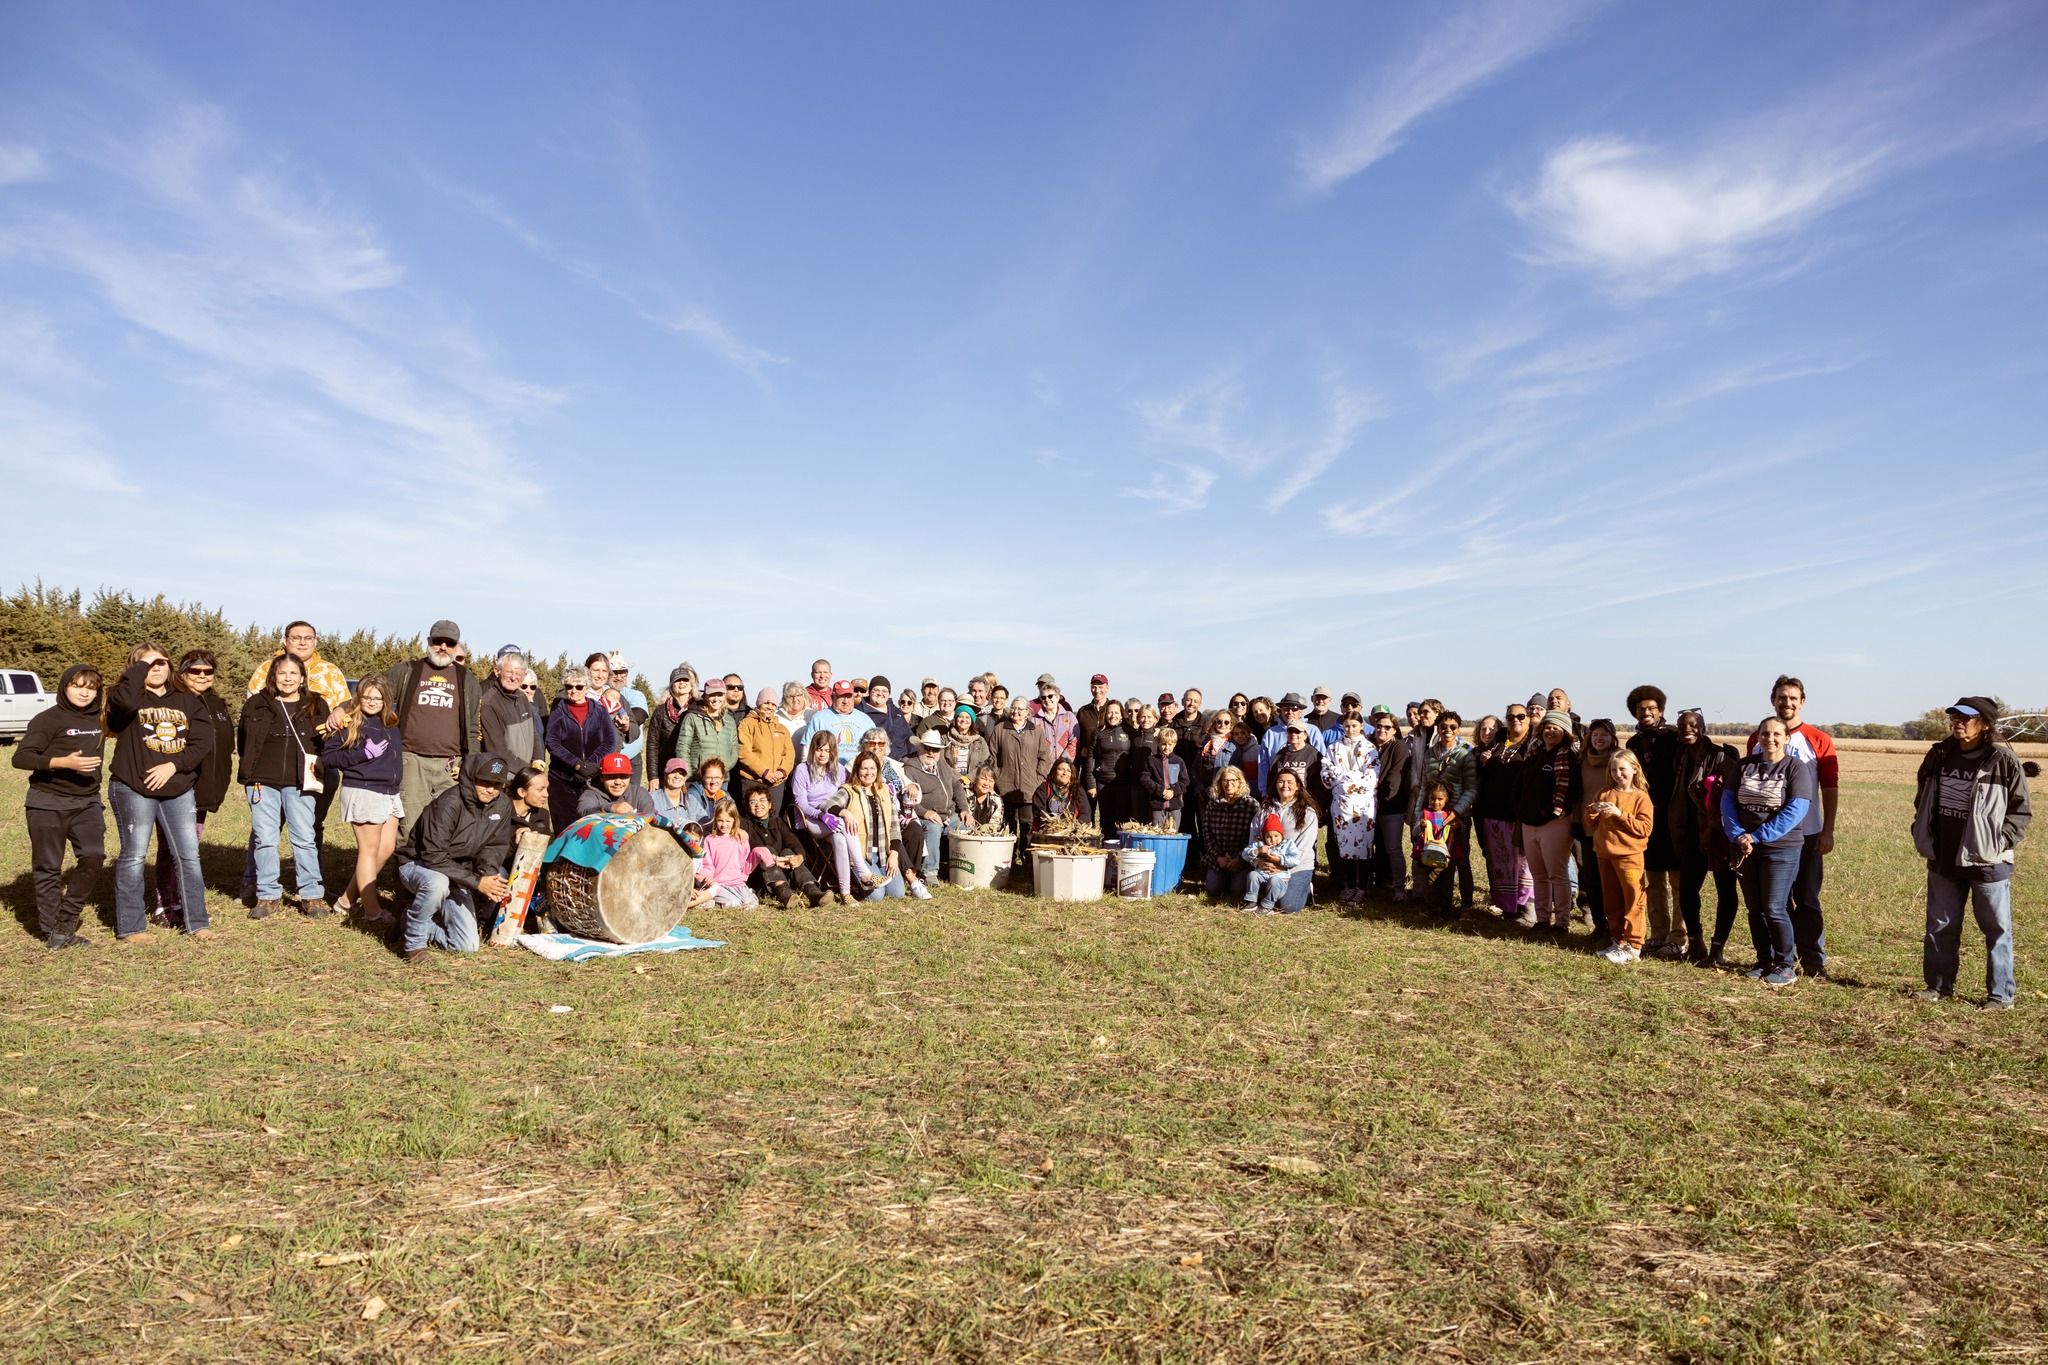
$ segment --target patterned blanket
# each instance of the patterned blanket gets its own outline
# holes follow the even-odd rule
[[[520,945],[550,960],[579,962],[595,958],[650,952],[665,952],[725,946],[725,942],[697,939],[687,926],[679,925],[661,937],[647,943],[627,945],[599,942],[564,933],[523,934],[517,940]]]
[[[701,860],[703,853],[702,841],[695,826],[678,824],[663,816],[644,818],[601,813],[583,817],[571,824],[550,843],[543,856],[544,867],[564,858],[593,872],[602,872],[625,842],[651,825],[659,826],[676,836],[692,858]]]

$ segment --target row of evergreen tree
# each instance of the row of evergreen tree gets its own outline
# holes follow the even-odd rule
[[[195,603],[177,603],[162,595],[149,599],[101,587],[88,602],[81,591],[47,588],[39,581],[0,598],[0,667],[31,669],[51,688],[68,665],[83,662],[95,666],[110,683],[119,676],[130,649],[151,640],[175,659],[194,647],[209,649],[219,661],[219,689],[232,708],[239,705],[244,684],[259,664],[280,648],[284,625],[236,626],[219,610]],[[353,680],[422,654],[423,639],[357,629],[344,634],[316,621],[321,632],[320,653]],[[552,661],[534,660],[546,696],[555,697],[569,656],[563,652]],[[483,680],[493,671],[492,646],[472,647],[471,668]]]

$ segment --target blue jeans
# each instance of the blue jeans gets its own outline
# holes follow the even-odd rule
[[[115,865],[116,934],[123,938],[147,930],[144,864],[152,830],[161,826],[165,848],[177,863],[184,903],[186,932],[196,932],[209,926],[201,868],[196,818],[196,800],[191,790],[171,799],[157,799],[113,780],[108,787],[121,845]]]
[[[912,826],[922,828],[924,841],[919,862],[920,873],[925,881],[932,881],[938,878],[941,866],[944,834],[961,828],[957,818],[948,817],[941,823],[920,817]]]
[[[1281,894],[1277,907],[1280,913],[1289,914],[1296,913],[1305,908],[1313,888],[1314,867],[1295,868],[1289,875],[1286,887]]]
[[[453,886],[447,877],[418,863],[406,862],[399,867],[399,879],[416,894],[404,913],[403,948],[408,953],[431,945],[457,952],[475,952],[482,946],[472,892],[466,887]]]
[[[1241,898],[1245,889],[1247,873],[1241,870],[1234,871],[1212,866],[1205,875],[1205,888],[1210,895],[1220,897]]]
[[[1792,968],[1795,962],[1794,927],[1789,904],[1795,879],[1799,869],[1802,842],[1790,841],[1777,845],[1755,845],[1739,872],[1758,965],[1769,971]]]
[[[1818,833],[1805,836],[1790,896],[1789,912],[1792,924],[1798,961],[1807,975],[1817,975],[1825,970],[1826,948],[1820,895],[1824,873],[1823,858],[1817,849]]]
[[[1292,873],[1291,869],[1272,872],[1264,871],[1254,867],[1246,875],[1246,885],[1241,899],[1246,905],[1257,904],[1260,908],[1271,909],[1276,908],[1287,889]]]
[[[1923,952],[1923,970],[1926,988],[1948,994],[1954,991],[1958,974],[1963,911],[1967,899],[1987,943],[1986,979],[1988,998],[2011,1003],[2016,994],[2011,909],[2011,884],[2009,880],[1971,883],[1955,880],[1930,868],[1927,879],[1926,927]]]
[[[302,901],[325,897],[316,835],[315,796],[288,787],[250,786],[246,790],[251,820],[251,847],[256,866],[256,892],[259,900],[277,901],[282,896],[280,836],[281,826],[288,831],[292,848],[297,892]]]

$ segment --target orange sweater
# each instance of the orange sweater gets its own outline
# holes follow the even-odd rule
[[[1640,790],[1609,787],[1601,792],[1596,802],[1589,802],[1584,813],[1584,823],[1590,832],[1596,853],[1604,857],[1620,860],[1642,860],[1654,823],[1653,807],[1648,794]],[[1618,815],[1597,812],[1592,808],[1598,802],[1609,802],[1620,810]]]

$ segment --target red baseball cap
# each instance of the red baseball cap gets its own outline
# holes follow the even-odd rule
[[[1090,680],[1091,685],[1096,684],[1100,684],[1107,685],[1109,681],[1106,675],[1098,673],[1092,676]]]
[[[633,771],[632,759],[623,753],[613,753],[604,756],[600,762],[599,769],[601,778],[618,775],[631,776]]]
[[[830,693],[835,696],[848,695],[856,695],[856,690],[852,681],[843,679],[833,682]]]

